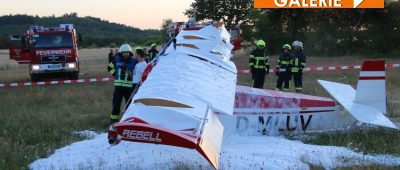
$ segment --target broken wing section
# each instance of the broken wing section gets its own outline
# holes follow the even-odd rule
[[[202,134],[200,140],[196,149],[216,168],[218,168],[218,164],[219,160],[222,141],[224,128],[218,117],[210,110],[209,109],[207,116],[207,118],[202,130]]]
[[[322,80],[318,80],[318,81],[328,93],[346,109],[355,119],[361,122],[381,126],[395,129],[399,128],[391,122],[387,117],[385,117],[383,113],[376,108],[358,103],[354,102],[356,94],[356,90],[353,89],[350,85],[332,82]]]

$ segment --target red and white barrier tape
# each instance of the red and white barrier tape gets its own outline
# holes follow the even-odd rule
[[[350,70],[359,69],[362,67],[359,65],[351,66],[327,66],[319,67],[315,66],[307,68],[304,69],[304,71],[323,71],[327,71],[344,70]],[[250,73],[250,70],[238,69],[238,74],[246,74]],[[386,64],[386,68],[391,68],[400,67],[400,64]],[[274,69],[270,69],[270,72],[274,72]]]
[[[52,81],[38,82],[34,82],[16,83],[8,83],[0,84],[0,88],[3,87],[5,88],[10,87],[16,87],[31,86],[35,86],[52,85],[71,84],[85,83],[102,82],[111,81],[115,79],[112,77],[106,78],[92,78],[88,79],[70,80],[64,80]]]
[[[33,86],[54,85],[69,84],[73,84],[84,83],[84,84],[96,82],[101,82],[112,81],[115,79],[112,77],[107,77],[103,78],[96,78],[73,80],[61,80],[55,81],[35,82],[15,83],[6,83],[0,84],[0,88],[14,87]],[[313,67],[305,68],[304,71],[324,71],[343,70],[347,70],[360,69],[360,68],[359,64],[355,66],[342,66],[326,67],[328,66],[322,67]],[[386,68],[391,68],[400,67],[400,64],[386,64]],[[238,70],[238,74],[247,74],[251,72],[248,70]],[[270,69],[270,73],[271,72],[275,71],[272,69]]]

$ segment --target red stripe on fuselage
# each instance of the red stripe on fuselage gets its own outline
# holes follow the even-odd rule
[[[364,77],[359,77],[359,80],[385,80],[385,76],[367,76],[369,77],[366,76]]]
[[[284,112],[284,111],[282,112],[267,112],[263,113],[255,112],[234,112],[233,115],[268,115],[266,114],[270,115],[285,114],[298,114],[296,113]],[[312,111],[302,111],[298,112],[301,114],[314,113],[324,113],[335,112],[335,110],[316,110]]]
[[[308,113],[313,113],[326,112],[333,112],[336,110],[318,110],[316,111],[301,111],[299,112],[303,114]]]

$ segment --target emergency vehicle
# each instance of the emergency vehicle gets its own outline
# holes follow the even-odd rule
[[[60,24],[60,27],[51,28],[47,28],[39,26],[32,26],[25,35],[11,35],[9,38],[9,55],[11,60],[15,60],[20,64],[29,64],[29,72],[32,81],[39,81],[43,78],[50,76],[65,77],[76,80],[79,75],[79,65],[77,43],[77,34],[72,24]]]

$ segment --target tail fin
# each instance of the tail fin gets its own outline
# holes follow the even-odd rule
[[[374,61],[364,61],[361,67],[360,75],[356,90],[356,94],[354,102],[365,105],[373,107],[377,109],[386,115],[386,97],[385,74],[385,60],[376,60]]]

